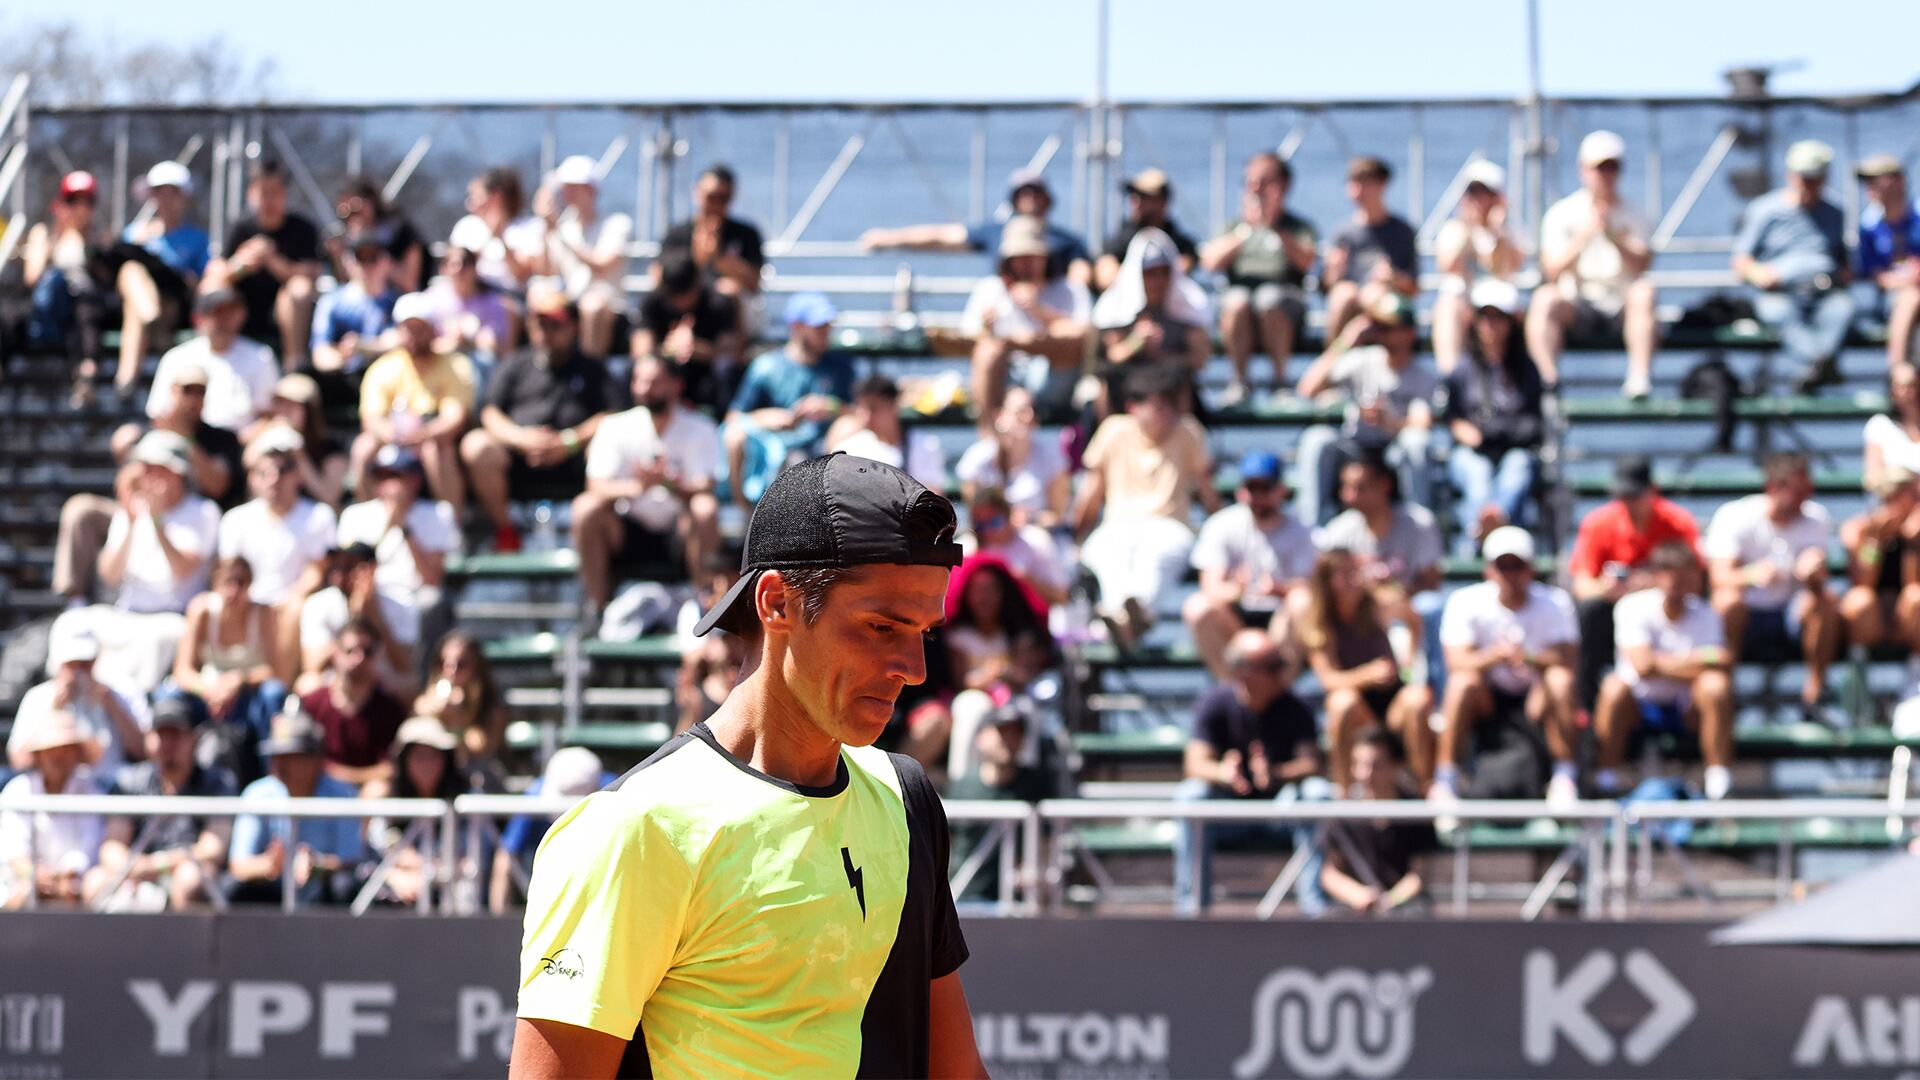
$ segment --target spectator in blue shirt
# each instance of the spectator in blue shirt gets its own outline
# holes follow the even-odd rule
[[[839,312],[827,297],[814,291],[794,295],[785,308],[790,340],[782,347],[762,354],[751,363],[727,413],[722,429],[730,487],[735,501],[744,507],[756,500],[795,452],[813,457],[828,426],[852,398],[855,370],[848,355],[830,350],[832,325]]]
[[[1742,280],[1759,290],[1754,299],[1755,313],[1779,335],[1783,352],[1806,367],[1794,391],[1806,395],[1841,380],[1836,360],[1853,320],[1855,305],[1846,288],[1849,278],[1842,211],[1822,196],[1833,154],[1831,147],[1814,139],[1794,143],[1786,154],[1787,186],[1756,199],[1747,209],[1734,249],[1733,268]]]
[[[207,233],[186,219],[194,186],[187,167],[175,161],[160,161],[149,170],[142,185],[151,211],[128,224],[110,256],[124,310],[120,356],[115,382],[123,396],[129,395],[152,334],[157,330],[170,330],[173,323],[190,309],[192,298],[212,254]]]
[[[1871,157],[1859,164],[1856,175],[1864,182],[1869,199],[1859,225],[1857,250],[1860,276],[1876,284],[1885,296],[1889,365],[1911,362],[1915,317],[1920,314],[1920,213],[1908,193],[1903,165],[1897,157],[1882,154]]]
[[[872,229],[863,234],[860,241],[867,250],[903,249],[958,252],[965,251],[997,254],[1001,249],[1001,235],[1008,221],[1027,216],[1045,221],[1054,203],[1046,178],[1039,173],[1023,170],[1013,173],[1008,201],[1013,212],[1004,219],[986,221],[970,227],[960,223],[949,223]],[[1047,279],[1067,277],[1084,286],[1091,284],[1092,270],[1088,249],[1080,236],[1047,222],[1045,229],[1048,257]]]
[[[322,297],[314,315],[311,345],[312,361],[316,370],[327,372],[356,369],[368,360],[400,346],[391,313],[399,294],[391,282],[393,264],[386,240],[377,233],[363,232],[350,239],[350,252],[344,261],[350,280]]]
[[[504,913],[515,892],[515,866],[519,869],[518,879],[523,885],[537,848],[555,818],[537,815],[519,815],[512,818],[502,832],[500,844],[493,856],[488,904],[493,913]],[[556,751],[549,759],[541,775],[526,790],[525,795],[582,798],[604,787],[615,779],[614,774],[606,771],[597,755],[583,747],[566,747]]]
[[[300,903],[345,904],[353,899],[364,852],[361,820],[355,817],[290,819],[269,814],[242,814],[235,820],[229,857],[229,899],[238,902],[279,902],[287,864],[290,859],[295,893]],[[267,800],[294,798],[357,798],[355,786],[331,777],[324,772],[324,743],[320,726],[310,715],[296,708],[275,717],[269,737],[257,748],[268,763],[270,774],[251,783],[242,792],[243,798]]]

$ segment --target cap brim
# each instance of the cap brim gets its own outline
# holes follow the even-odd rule
[[[747,570],[696,625],[693,630],[694,636],[704,636],[716,628],[739,635],[743,620],[752,617],[753,588],[763,570]]]

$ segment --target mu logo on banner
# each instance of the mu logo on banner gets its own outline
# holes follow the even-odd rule
[[[1391,971],[1369,974],[1357,968],[1339,968],[1322,975],[1299,968],[1283,968],[1264,978],[1253,998],[1251,1046],[1234,1064],[1234,1075],[1242,1080],[1263,1076],[1277,1055],[1294,1075],[1315,1079],[1347,1074],[1371,1079],[1392,1076],[1406,1066],[1414,1047],[1415,1010],[1419,996],[1434,983],[1431,969],[1422,966],[1403,973]]]

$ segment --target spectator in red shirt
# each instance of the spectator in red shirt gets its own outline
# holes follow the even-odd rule
[[[346,623],[336,636],[329,682],[299,699],[301,708],[316,721],[324,733],[325,772],[336,779],[359,786],[372,780],[391,778],[393,768],[389,753],[401,723],[408,717],[407,707],[380,687],[378,655],[382,643],[379,633],[367,622],[355,620]]]
[[[1650,461],[1635,454],[1617,461],[1612,489],[1613,499],[1583,517],[1569,563],[1582,640],[1576,683],[1576,699],[1579,707],[1592,710],[1602,680],[1615,664],[1613,607],[1622,596],[1657,585],[1649,564],[1654,549],[1666,541],[1682,541],[1699,554],[1699,526],[1685,509],[1661,496],[1652,479]]]

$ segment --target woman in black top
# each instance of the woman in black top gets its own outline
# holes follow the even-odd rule
[[[1537,453],[1544,439],[1543,386],[1539,371],[1527,352],[1519,323],[1507,308],[1488,302],[1476,307],[1466,359],[1447,376],[1448,400],[1444,415],[1454,442],[1448,458],[1448,473],[1459,495],[1460,536],[1477,552],[1480,538],[1505,523],[1524,524],[1537,471]]]
[[[1920,490],[1913,475],[1902,468],[1894,465],[1883,469],[1873,487],[1880,503],[1843,524],[1839,533],[1849,556],[1851,586],[1842,598],[1841,609],[1851,643],[1870,648],[1892,643],[1906,649],[1920,648]]]
[[[1340,791],[1351,781],[1347,771],[1353,742],[1362,734],[1383,724],[1407,742],[1410,767],[1423,785],[1432,773],[1433,739],[1428,719],[1433,709],[1432,691],[1426,684],[1404,682],[1381,613],[1352,553],[1340,548],[1321,553],[1309,581],[1309,601],[1297,633],[1311,666],[1324,691],[1331,780]]]

